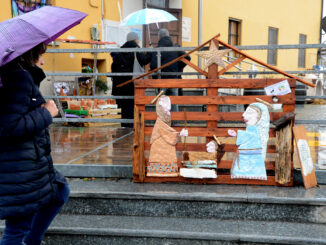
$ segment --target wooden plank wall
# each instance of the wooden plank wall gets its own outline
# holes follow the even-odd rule
[[[221,139],[222,143],[226,144],[225,148],[226,154],[218,165],[218,179],[206,179],[202,180],[179,177],[148,177],[144,176],[148,153],[150,149],[149,141],[153,127],[151,126],[143,126],[145,139],[144,144],[144,152],[139,155],[145,156],[145,159],[134,159],[134,168],[133,173],[135,182],[173,182],[196,183],[219,184],[241,184],[264,185],[279,185],[275,180],[275,158],[276,151],[275,142],[275,131],[271,128],[269,144],[267,150],[269,156],[266,160],[266,168],[268,171],[268,181],[263,181],[259,180],[233,179],[230,178],[230,169],[233,161],[229,156],[238,149],[234,141],[226,132],[230,128],[236,131],[241,128],[231,127],[220,127],[218,124],[224,121],[231,122],[242,122],[242,112],[218,112],[218,105],[244,105],[256,102],[257,97],[273,104],[272,96],[261,95],[253,96],[218,96],[218,89],[223,88],[241,88],[260,89],[284,80],[287,78],[273,79],[206,79],[144,79],[135,81],[135,105],[137,113],[142,113],[145,122],[151,120],[156,120],[157,117],[156,112],[145,111],[145,105],[149,105],[155,96],[145,96],[145,89],[150,88],[203,88],[207,89],[207,96],[170,96],[171,104],[188,105],[206,105],[207,110],[204,112],[187,112],[187,121],[195,120],[206,121],[206,127],[188,125],[189,136],[198,137],[204,137],[207,139],[200,143],[187,143],[186,147],[187,151],[206,151],[205,142],[209,141],[214,134]],[[288,112],[294,111],[295,103],[295,89],[296,83],[295,79],[287,79],[293,92],[290,94],[282,96],[278,96],[278,103],[283,105],[283,111],[279,112],[270,112],[271,121],[276,120]],[[177,120],[184,121],[184,112],[171,112],[171,120]],[[177,151],[182,151],[185,147],[181,141],[176,145]],[[135,115],[136,121],[135,125],[139,125],[140,117]],[[293,186],[293,170],[291,176],[291,181],[287,186]],[[183,127],[173,127],[180,132]],[[181,161],[183,159],[178,159],[178,163],[181,168]],[[293,155],[293,146],[292,148],[292,157]]]

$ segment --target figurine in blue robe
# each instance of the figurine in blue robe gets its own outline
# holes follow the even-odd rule
[[[267,144],[269,136],[269,127],[270,121],[269,114],[267,106],[261,103],[251,103],[243,115],[244,120],[246,124],[246,130],[238,130],[237,134],[234,130],[229,130],[229,134],[232,136],[237,136],[236,146],[239,146],[231,171],[231,178],[236,179],[250,179],[267,180],[267,176],[266,172],[265,163]]]

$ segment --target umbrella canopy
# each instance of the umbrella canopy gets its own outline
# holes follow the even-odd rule
[[[65,32],[81,22],[87,15],[87,14],[77,11],[58,7],[46,6],[28,13],[24,14],[2,22],[0,22],[0,66],[2,66],[19,56],[41,43],[44,42],[47,44],[54,40]]]
[[[121,25],[127,26],[132,25],[139,25],[164,22],[176,21],[177,19],[171,14],[163,10],[157,9],[146,8],[132,13],[127,16],[121,23]]]

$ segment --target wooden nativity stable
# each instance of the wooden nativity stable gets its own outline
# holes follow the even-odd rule
[[[309,85],[314,86],[302,80],[256,59],[220,40],[218,34],[197,48],[151,72],[154,72],[180,60],[204,75],[205,79],[140,79],[150,74],[146,74],[125,83],[134,81],[135,89],[135,107],[134,130],[133,159],[133,182],[175,182],[209,184],[235,184],[258,185],[270,185],[293,186],[293,155],[294,149],[292,128],[294,123],[295,97],[296,80]],[[171,120],[179,122],[181,126],[171,127],[179,133],[184,127],[181,123],[188,121],[189,140],[185,143],[183,137],[175,145],[177,153],[177,165],[180,170],[183,166],[182,152],[192,152],[206,152],[206,144],[215,138],[221,143],[217,156],[216,178],[186,178],[179,175],[171,177],[148,176],[147,171],[149,152],[151,147],[150,140],[154,125],[149,125],[149,122],[157,119],[156,112],[145,111],[145,106],[150,105],[155,96],[146,96],[145,90],[149,89],[180,88],[206,89],[206,96],[170,96],[171,104],[186,105],[206,105],[206,111],[200,112],[171,112]],[[231,178],[230,172],[233,165],[234,157],[238,149],[235,140],[229,135],[228,130],[243,130],[242,117],[243,112],[223,112],[219,111],[219,105],[246,105],[257,102],[257,98],[272,104],[276,102],[275,96],[262,95],[220,96],[218,90],[224,88],[262,89],[279,82],[287,80],[292,92],[285,95],[277,96],[277,104],[283,105],[281,110],[269,112],[271,123],[287,117],[287,125],[277,130],[272,124],[269,130],[269,138],[267,146],[267,156],[264,162],[267,174],[267,180]],[[283,78],[271,79],[221,79],[220,76],[246,58],[251,60],[283,75]],[[208,73],[183,57],[199,50],[206,45],[210,45],[209,50],[197,54],[205,58],[208,68]],[[220,63],[225,48],[237,53],[239,58],[223,68]],[[189,124],[189,121],[203,121],[205,126],[199,126],[195,124]],[[225,122],[231,123],[232,127],[228,127]]]

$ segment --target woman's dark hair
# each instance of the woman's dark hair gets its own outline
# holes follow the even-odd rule
[[[42,44],[39,44],[30,50],[26,52],[20,56],[20,60],[25,63],[31,66],[35,66],[36,62],[39,60],[40,56],[46,52],[46,49],[47,47],[45,43],[40,43]]]

